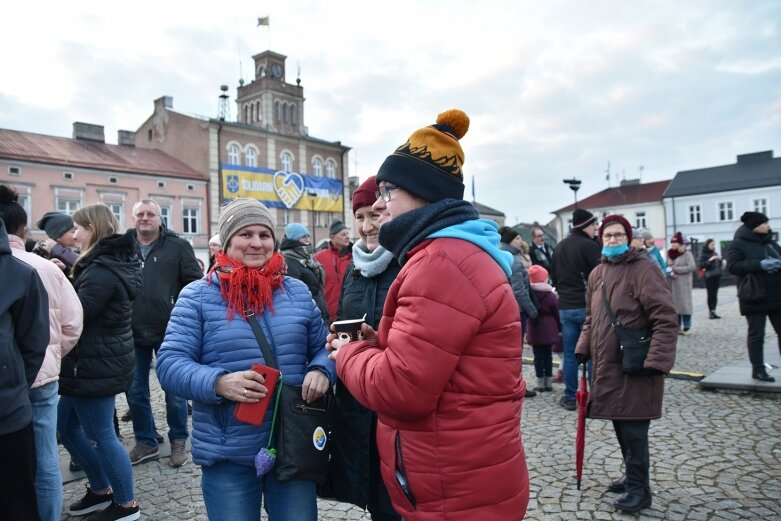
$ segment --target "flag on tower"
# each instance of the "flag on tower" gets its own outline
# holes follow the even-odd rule
[[[268,16],[264,17],[258,17],[258,22],[257,26],[270,26],[270,18],[271,17]]]

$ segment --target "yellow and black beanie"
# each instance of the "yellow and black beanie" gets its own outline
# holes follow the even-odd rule
[[[439,114],[436,124],[415,131],[404,144],[397,148],[393,154],[387,157],[379,169],[376,179],[377,183],[384,181],[396,185],[429,202],[435,202],[446,198],[463,199],[464,185],[462,169],[464,155],[459,141],[466,133],[469,127],[469,118],[462,110],[452,109]]]

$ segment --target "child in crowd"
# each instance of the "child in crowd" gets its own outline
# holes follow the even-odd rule
[[[537,385],[534,389],[539,392],[552,391],[552,348],[555,344],[560,343],[560,333],[561,329],[558,298],[553,288],[548,282],[548,271],[540,265],[533,265],[528,270],[531,284],[531,288],[539,304],[538,309],[538,318],[528,321],[527,339],[533,348],[535,373],[537,378]]]

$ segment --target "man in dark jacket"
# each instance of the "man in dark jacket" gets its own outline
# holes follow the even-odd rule
[[[529,255],[533,265],[539,265],[549,271],[551,270],[551,262],[553,255],[553,249],[551,246],[544,242],[545,235],[543,230],[538,227],[533,227],[531,235],[532,243],[530,247]]]
[[[162,341],[171,311],[182,288],[203,275],[190,244],[162,226],[160,206],[152,200],[142,200],[133,205],[134,228],[126,233],[134,238],[139,255],[142,260],[143,285],[140,293],[134,302],[132,323],[135,347],[135,362],[133,382],[127,394],[137,444],[130,451],[131,463],[135,465],[143,461],[157,458],[159,454],[155,425],[150,402],[149,374],[153,352],[156,353]],[[169,426],[169,440],[171,444],[171,466],[178,467],[186,463],[187,417],[187,403],[185,399],[165,392],[167,421]]]
[[[577,362],[574,355],[575,348],[586,317],[586,291],[589,274],[599,263],[601,256],[600,246],[594,241],[596,229],[596,217],[586,210],[578,208],[573,213],[572,229],[569,235],[558,244],[553,254],[550,276],[559,296],[564,359],[564,375],[565,391],[559,403],[563,407],[568,410],[576,410],[575,394],[577,386]]]
[[[288,268],[287,275],[300,280],[306,284],[326,324],[331,320],[324,295],[324,267],[311,255],[311,238],[309,230],[303,225],[299,223],[290,223],[285,228],[285,235],[280,245],[280,250],[284,257]]]
[[[9,241],[4,222],[0,218],[0,280],[3,290],[0,294],[0,407],[0,503],[3,509],[3,518],[39,520],[34,483],[36,470],[36,458],[29,391],[42,364],[49,341],[49,322],[48,295],[39,277],[33,268],[12,256]]]

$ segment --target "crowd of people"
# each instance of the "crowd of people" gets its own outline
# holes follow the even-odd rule
[[[57,438],[87,477],[86,495],[64,510],[96,521],[140,519],[141,513],[132,466],[159,458],[161,436],[152,411],[149,384],[153,358],[165,399],[169,464],[176,469],[187,463],[188,413],[192,409],[192,460],[202,468],[201,488],[209,520],[259,521],[262,507],[271,521],[316,521],[318,495],[364,507],[374,521],[461,519],[523,519],[529,500],[529,479],[522,440],[521,413],[524,400],[564,384],[559,406],[574,412],[579,371],[588,372],[591,392],[585,415],[612,421],[625,470],[606,490],[621,494],[614,507],[630,514],[651,506],[649,424],[662,415],[664,378],[674,366],[677,338],[693,331],[692,287],[696,274],[705,279],[709,319],[717,319],[718,290],[725,271],[738,277],[739,290],[740,310],[748,324],[747,346],[754,380],[773,382],[762,359],[766,317],[781,334],[781,247],[771,239],[767,215],[747,211],[724,258],[712,238],[697,252],[679,231],[664,255],[650,230],[633,228],[621,215],[598,216],[576,207],[568,236],[552,247],[542,226],[532,227],[527,243],[519,230],[482,219],[464,199],[462,139],[470,121],[461,110],[440,113],[436,123],[414,131],[352,195],[356,239],[341,220],[331,223],[328,244],[316,253],[307,226],[289,222],[280,238],[272,211],[255,199],[236,198],[220,210],[218,233],[210,238],[207,273],[189,243],[163,226],[160,205],[144,198],[133,205],[132,227],[123,233],[112,211],[102,203],[88,204],[72,214],[46,212],[36,224],[49,238],[26,245],[28,217],[13,190],[0,184],[0,272],[4,289],[0,302],[4,367],[16,368],[0,389],[0,466],[4,477],[0,497],[13,519],[58,521],[64,509]],[[278,392],[256,368],[256,363],[280,369],[284,385],[297,386],[306,404],[333,393],[333,415],[326,482],[289,480],[259,469],[258,462],[277,439]],[[627,371],[619,328],[647,331],[640,368]],[[134,446],[127,452],[119,439],[115,396],[125,392],[129,409],[121,418],[133,422]],[[363,319],[360,338],[347,340],[328,330],[333,321]],[[235,415],[238,405],[270,404],[256,426]],[[520,368],[524,343],[532,348],[536,385],[527,387]],[[491,450],[473,450],[491,439]],[[554,375],[554,353],[562,356]]]

